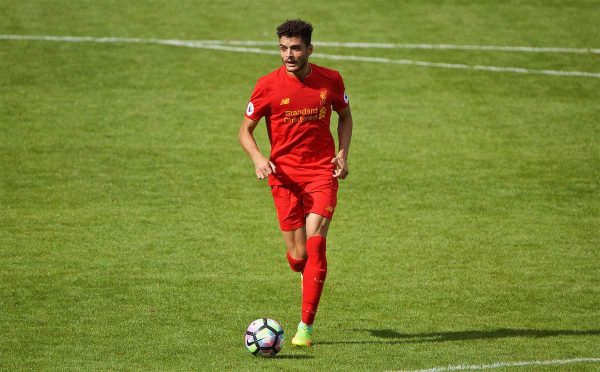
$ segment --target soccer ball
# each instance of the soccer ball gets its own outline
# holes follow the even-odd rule
[[[269,357],[275,356],[281,349],[283,345],[284,331],[282,327],[274,320],[266,318],[262,318],[254,321],[248,326],[245,336],[245,344],[248,351],[254,355]]]

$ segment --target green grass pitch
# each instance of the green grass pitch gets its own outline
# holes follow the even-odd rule
[[[149,44],[0,40],[0,370],[409,370],[461,365],[600,358],[600,78],[483,71],[313,58],[315,63],[339,70],[344,76],[356,124],[349,159],[351,175],[341,184],[339,203],[328,239],[329,274],[316,324],[315,345],[311,350],[294,350],[289,343],[300,314],[299,278],[289,270],[268,186],[254,179],[252,166],[237,142],[237,131],[255,79],[279,66],[278,56]],[[0,0],[0,34],[207,40],[276,40],[274,28],[285,19],[301,17],[315,24],[314,41],[600,48],[599,1],[301,1],[14,1]],[[317,53],[539,70],[600,72],[600,53],[533,53],[509,51],[349,48],[322,46]],[[243,347],[244,328],[259,316],[275,318],[286,329],[287,343],[275,359],[254,358]],[[583,371],[600,369],[598,362],[504,367],[504,370]],[[269,151],[263,122],[258,130],[263,153]]]

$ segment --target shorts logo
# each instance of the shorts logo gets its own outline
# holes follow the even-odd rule
[[[289,104],[290,100],[290,98],[282,98],[280,104],[281,105],[285,105]]]
[[[254,106],[252,102],[249,102],[247,108],[246,113],[249,117],[250,116],[254,113]]]
[[[333,213],[334,211],[334,207],[330,206],[329,206],[325,208],[326,211],[330,213]]]
[[[349,99],[346,93],[344,91],[344,102],[347,104],[349,101]]]

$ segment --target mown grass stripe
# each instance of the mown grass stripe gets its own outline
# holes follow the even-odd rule
[[[348,55],[341,55],[321,53],[314,53],[312,57],[333,60],[367,62],[388,64],[411,65],[425,67],[481,71],[560,76],[595,78],[600,78],[600,73],[593,72],[577,71],[552,70],[546,69],[542,70],[517,67],[507,67],[434,62],[402,59]],[[231,42],[214,40],[204,41],[192,41],[164,39],[121,38],[107,37],[85,37],[44,35],[40,36],[34,35],[0,35],[0,39],[7,40],[61,41],[66,42],[124,43],[141,43],[166,45],[226,51],[230,52],[260,54],[275,55],[280,54],[275,50],[224,45]],[[588,49],[595,52],[596,50]]]

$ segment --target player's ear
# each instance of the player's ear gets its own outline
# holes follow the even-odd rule
[[[311,44],[309,44],[307,48],[307,55],[310,56],[312,54],[313,50],[313,45]]]

